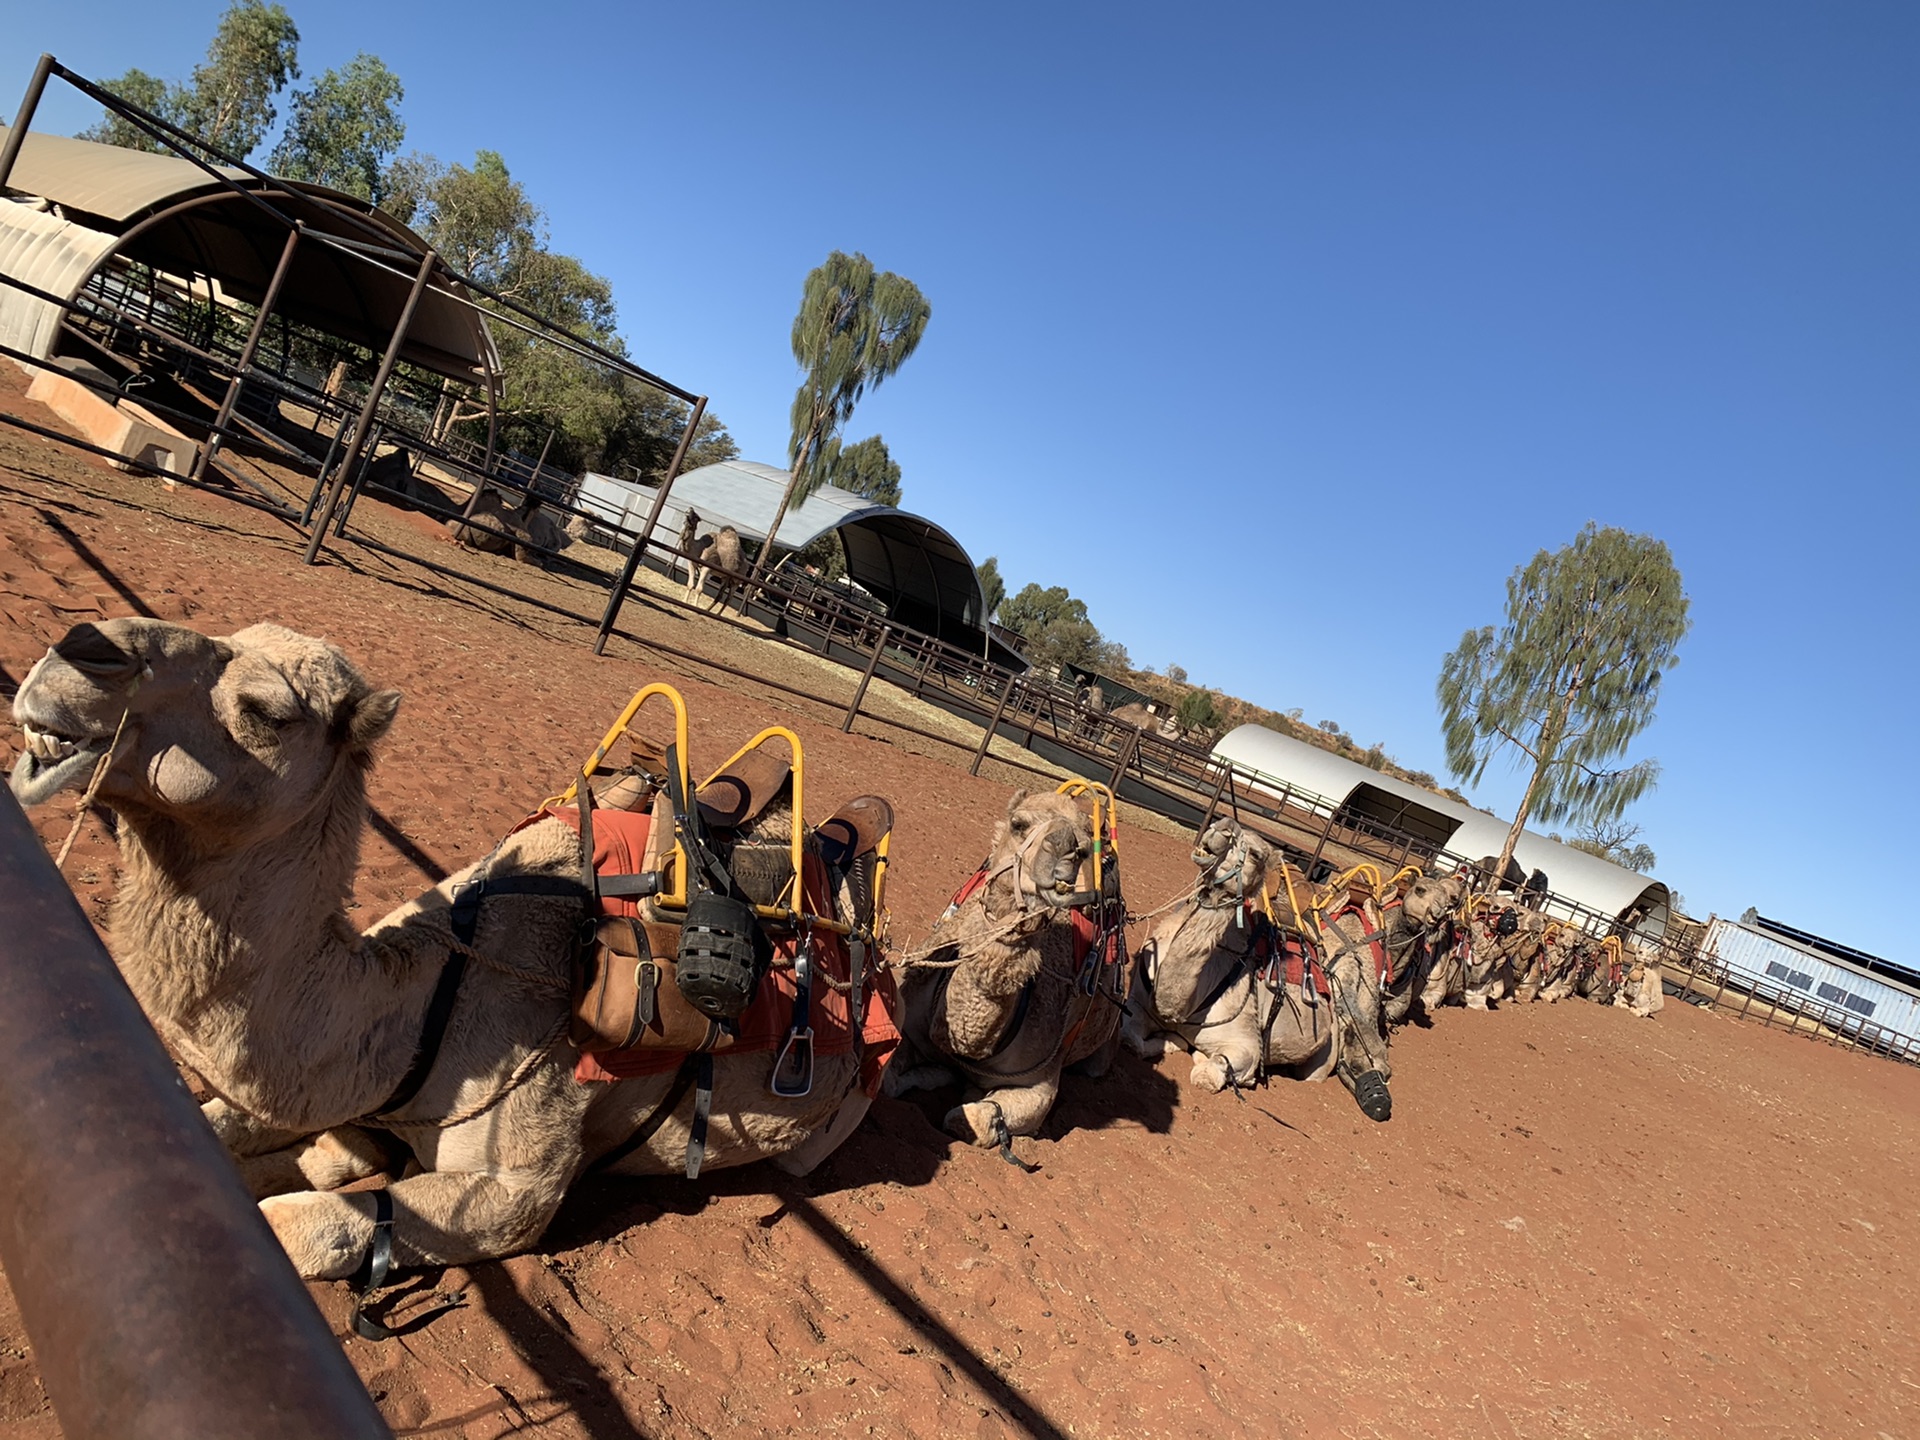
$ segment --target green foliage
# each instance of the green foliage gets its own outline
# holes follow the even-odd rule
[[[1657,782],[1658,764],[1650,758],[1619,769],[1608,766],[1654,718],[1660,683],[1688,629],[1688,600],[1666,544],[1650,537],[1589,523],[1571,544],[1555,552],[1542,551],[1509,578],[1505,625],[1468,631],[1445,660],[1437,684],[1449,768],[1457,778],[1476,783],[1494,756],[1512,748],[1531,763],[1532,774],[1510,831],[1502,866],[1528,817],[1593,824],[1613,820]]]
[[[999,605],[999,623],[1023,637],[1026,658],[1039,665],[1071,664],[1085,668],[1097,668],[1105,657],[1102,638],[1090,619],[1085,604],[1060,586],[1044,588],[1031,582]]]
[[[362,52],[342,70],[330,69],[291,98],[288,124],[270,159],[270,169],[285,178],[330,186],[376,204],[384,203],[386,165],[404,139],[405,127],[397,108],[405,93],[400,80],[378,57]]]
[[[102,84],[104,89],[245,160],[277,118],[273,99],[298,75],[298,31],[284,7],[255,0],[235,0],[221,18],[204,60],[185,84],[163,80],[136,67]],[[170,153],[167,147],[110,110],[99,123],[81,132],[80,138],[150,153]]]
[[[1215,705],[1213,696],[1207,690],[1195,689],[1182,698],[1176,711],[1176,718],[1184,731],[1210,731],[1221,723],[1221,716]]]
[[[237,0],[222,17],[204,63],[196,67],[180,98],[178,124],[228,153],[245,160],[271,127],[277,114],[273,99],[299,74],[297,61],[298,31],[285,8],[258,0]]]
[[[793,356],[805,373],[793,403],[789,458],[794,478],[788,503],[798,503],[829,478],[826,444],[847,423],[860,397],[896,372],[917,347],[930,317],[930,306],[913,282],[890,272],[877,272],[866,256],[835,251],[807,277],[791,337]]]
[[[1564,842],[1570,846],[1629,869],[1650,874],[1657,864],[1657,856],[1649,845],[1638,840],[1642,828],[1636,823],[1617,818],[1587,825],[1574,837]]]
[[[132,67],[121,76],[101,82],[103,88],[129,102],[176,124],[180,123],[181,87]],[[149,153],[162,153],[166,148],[138,127],[112,111],[104,111],[101,121],[81,132],[78,138]]]
[[[837,439],[831,440],[823,454],[827,462],[828,483],[887,506],[898,507],[902,498],[901,467],[892,460],[882,436],[876,435],[842,447]]]
[[[985,604],[984,616],[990,620],[1006,599],[1006,588],[997,563],[997,557],[990,556],[976,568]]]

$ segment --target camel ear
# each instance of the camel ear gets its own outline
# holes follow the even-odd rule
[[[387,733],[396,715],[401,699],[400,692],[393,690],[372,691],[354,703],[347,727],[349,743],[356,751],[368,750]]]
[[[1028,789],[1022,788],[1015,791],[1007,805],[1006,818],[1010,823],[1018,808],[1032,792]]]

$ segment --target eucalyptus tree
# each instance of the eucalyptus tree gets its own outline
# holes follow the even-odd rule
[[[878,272],[863,254],[835,251],[807,276],[791,335],[792,353],[804,373],[791,410],[790,473],[756,568],[764,564],[785,514],[829,479],[829,444],[849,419],[860,397],[895,373],[920,343],[930,316],[930,305],[912,281],[891,272]]]
[[[992,618],[1006,597],[1007,593],[1005,583],[998,566],[997,557],[989,556],[976,567],[984,605],[983,622]]]
[[[1543,550],[1508,578],[1505,624],[1469,630],[1444,661],[1437,685],[1449,770],[1460,780],[1476,784],[1494,756],[1514,751],[1531,773],[1494,872],[1503,875],[1528,818],[1590,825],[1614,819],[1658,782],[1659,764],[1651,758],[1616,767],[1630,742],[1654,720],[1661,681],[1689,627],[1688,600],[1666,544],[1655,538],[1589,523],[1572,543],[1552,553]]]
[[[274,99],[297,74],[298,31],[285,8],[258,0],[237,0],[223,13],[205,58],[186,83],[164,80],[136,67],[101,83],[106,90],[244,160],[270,129],[276,117]],[[168,148],[114,112],[108,111],[99,123],[80,133],[82,138],[142,151],[163,152]]]
[[[404,140],[405,126],[397,110],[405,91],[398,77],[376,56],[362,52],[341,69],[330,69],[292,96],[287,126],[270,159],[270,169],[285,178],[330,186],[375,204],[384,204],[389,162]]]

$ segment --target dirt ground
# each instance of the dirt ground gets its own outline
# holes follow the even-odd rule
[[[1453,1011],[1396,1039],[1395,1118],[1371,1125],[1339,1086],[1277,1086],[1241,1101],[1194,1091],[1180,1057],[1151,1068],[1126,1057],[1105,1083],[1069,1082],[1043,1137],[1020,1145],[1035,1175],[945,1138],[936,1121],[952,1095],[886,1102],[823,1170],[804,1182],[749,1168],[689,1183],[597,1181],[579,1187],[534,1255],[414,1277],[397,1316],[438,1292],[466,1303],[387,1346],[347,1337],[348,1287],[316,1284],[313,1295],[399,1435],[683,1438],[724,1433],[902,1436],[1352,1436],[1912,1435],[1920,1432],[1920,1261],[1913,1196],[1920,1191],[1920,1071],[1673,1004],[1652,1021],[1575,1002],[1479,1014]],[[35,658],[73,622],[143,612],[221,633],[264,618],[330,637],[407,700],[377,772],[357,905],[366,921],[481,851],[554,787],[641,682],[681,683],[694,713],[696,762],[714,763],[765,723],[791,724],[807,746],[812,811],[867,788],[893,796],[900,812],[892,902],[896,944],[916,941],[973,863],[1018,776],[1001,765],[972,780],[964,753],[864,722],[849,736],[837,724],[854,676],[712,624],[636,604],[605,659],[592,659],[578,614],[598,610],[588,583],[450,551],[413,517],[368,510],[372,533],[466,574],[458,579],[346,542],[327,565],[299,567],[299,536],[267,515],[156,483],[0,426],[0,691],[9,696]],[[0,1436],[57,1436],[16,1308],[0,1291]],[[1165,825],[1127,825],[1121,846],[1132,908],[1155,906],[1190,880],[1184,840]],[[109,838],[87,821],[67,874],[103,924],[116,865]],[[815,705],[662,656],[650,643],[696,651],[830,697]],[[55,424],[0,365],[0,409]],[[70,795],[34,817],[51,846],[68,830]]]

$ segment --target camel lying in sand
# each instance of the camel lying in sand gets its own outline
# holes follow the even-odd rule
[[[1209,1091],[1256,1084],[1270,1070],[1313,1081],[1337,1074],[1371,1119],[1389,1119],[1391,1065],[1382,1010],[1378,911],[1342,902],[1301,916],[1281,895],[1282,927],[1312,939],[1322,958],[1310,963],[1297,939],[1276,930],[1258,905],[1270,869],[1293,881],[1286,894],[1305,895],[1305,882],[1276,861],[1266,843],[1229,818],[1214,820],[1198,839],[1192,858],[1201,871],[1199,886],[1188,904],[1165,917],[1139,951],[1124,1031],[1127,1045],[1148,1060],[1157,1059],[1171,1040],[1193,1052],[1191,1081]]]
[[[519,562],[544,565],[547,557],[536,546],[548,551],[563,551],[575,538],[543,508],[539,498],[529,495],[517,506],[511,505],[500,493],[487,486],[467,519],[448,520],[445,527],[452,542],[484,553],[511,554]],[[471,520],[484,522],[484,526],[467,523]]]
[[[988,864],[936,924],[927,955],[901,980],[902,1046],[884,1082],[891,1096],[943,1085],[957,1072],[968,1084],[966,1099],[943,1117],[947,1131],[976,1145],[1006,1145],[1010,1135],[1033,1135],[1051,1110],[1065,1069],[1074,1066],[1095,1079],[1105,1074],[1117,1052],[1126,954],[1124,928],[1102,930],[1070,907],[1103,910],[1114,927],[1123,913],[1110,855],[1104,872],[1112,894],[1100,897],[1089,889],[1094,822],[1071,797],[1054,792],[1015,793],[994,834]]]
[[[116,962],[160,1034],[218,1095],[204,1110],[262,1200],[262,1211],[303,1276],[349,1277],[370,1253],[378,1204],[392,1203],[394,1256],[402,1264],[453,1264],[509,1254],[537,1241],[575,1177],[651,1123],[658,1127],[614,1167],[625,1173],[674,1173],[686,1157],[694,1105],[673,1075],[580,1084],[568,1032],[570,963],[584,911],[579,838],[564,820],[548,816],[514,833],[491,854],[359,935],[342,908],[353,887],[374,747],[393,722],[400,695],[372,688],[337,648],[269,624],[217,640],[155,619],[78,626],[29,672],[13,704],[28,745],[10,780],[16,799],[34,805],[87,780],[125,717],[99,796],[117,814],[124,873],[113,900]],[[784,1101],[768,1093],[768,1055],[716,1053],[705,1164],[716,1167],[778,1156],[798,1174],[821,1162],[850,1132],[866,1109],[857,1052],[820,1056],[809,1095]],[[417,1067],[429,1007],[454,945],[452,902],[485,872],[466,965],[440,1045]],[[404,1141],[419,1168],[383,1193],[323,1193],[384,1168],[380,1131]],[[411,1099],[398,1100],[404,1079],[420,1081]]]

